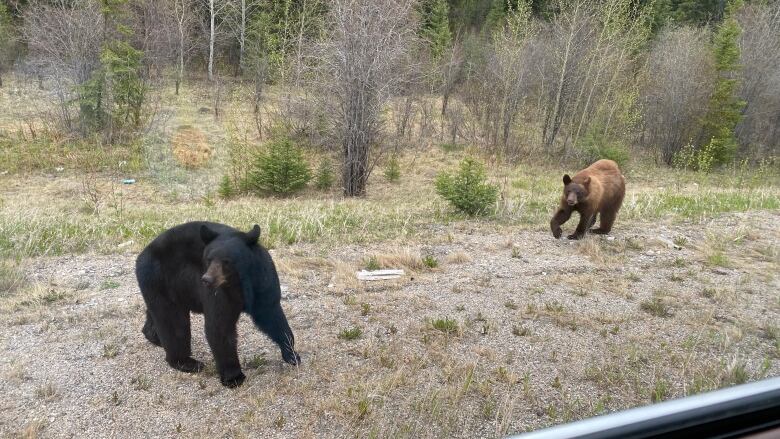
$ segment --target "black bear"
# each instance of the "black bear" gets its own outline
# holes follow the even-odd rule
[[[297,366],[301,359],[294,349],[294,337],[280,304],[281,292],[279,279],[269,252],[258,243],[260,228],[256,224],[251,231],[245,233],[225,225],[207,222],[188,222],[174,227],[160,234],[141,252],[136,261],[136,275],[146,306],[146,320],[142,332],[150,342],[165,349],[167,362],[171,367],[186,372],[199,372],[204,365],[191,357],[190,312],[204,313],[206,338],[214,356],[222,384],[229,387],[240,386],[244,380],[237,352],[237,325],[241,312],[248,313],[258,328],[272,339],[280,348],[284,361]]]
[[[588,229],[595,224],[597,213],[600,217],[599,228],[590,230],[593,234],[606,234],[610,232],[625,195],[625,181],[615,161],[602,159],[577,173],[572,178],[567,174],[563,176],[564,189],[560,204],[550,223],[552,234],[557,239],[563,234],[560,226],[568,220],[574,211],[578,211],[580,215],[580,221],[574,233],[569,235],[567,239],[579,239],[583,237]]]

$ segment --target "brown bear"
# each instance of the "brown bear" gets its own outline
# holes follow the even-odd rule
[[[561,225],[568,221],[573,211],[579,212],[580,220],[575,232],[567,237],[569,239],[579,239],[583,237],[588,229],[595,224],[597,214],[601,216],[599,228],[589,230],[593,234],[609,234],[625,194],[625,180],[615,161],[602,159],[575,174],[573,178],[567,174],[563,176],[564,189],[560,205],[550,223],[552,234],[557,240],[562,234]]]

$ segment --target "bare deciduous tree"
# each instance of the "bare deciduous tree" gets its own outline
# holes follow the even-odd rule
[[[738,17],[743,31],[739,40],[742,70],[742,78],[740,96],[746,103],[743,112],[743,118],[736,130],[737,137],[742,145],[758,149],[758,155],[765,156],[777,155],[780,145],[780,80],[780,1],[769,4],[749,4],[744,7]]]
[[[72,120],[69,111],[73,86],[83,84],[91,78],[93,71],[99,67],[101,46],[104,37],[103,16],[99,3],[94,0],[59,0],[49,1],[33,0],[24,11],[23,18],[24,24],[22,31],[30,52],[30,59],[44,75],[54,80],[56,97],[59,102],[59,111],[61,119],[66,128],[73,129]]]
[[[659,36],[650,53],[644,75],[645,79],[643,102],[644,121],[647,135],[644,143],[659,149],[662,162],[670,165],[676,153],[697,134],[700,127],[700,120],[706,111],[709,95],[712,85],[712,69],[708,46],[708,36],[705,30],[684,27],[676,29],[666,29]]]
[[[334,0],[330,6],[330,34],[328,39],[321,44],[319,55],[324,74],[321,85],[327,92],[328,102],[332,104],[331,112],[335,134],[342,146],[343,155],[342,182],[345,196],[359,196],[365,193],[366,183],[372,169],[372,147],[378,142],[382,124],[381,112],[389,96],[404,77],[404,68],[410,64],[407,57],[413,49],[415,38],[415,25],[413,11],[414,0],[389,0],[380,2],[369,0]]]

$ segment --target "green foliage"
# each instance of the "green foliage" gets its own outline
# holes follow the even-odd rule
[[[702,126],[705,141],[713,160],[713,165],[721,165],[732,161],[735,157],[739,145],[735,137],[735,129],[742,117],[742,110],[746,103],[738,97],[740,82],[737,78],[740,68],[739,61],[740,53],[738,45],[738,41],[741,29],[733,13],[740,6],[741,2],[737,0],[729,3],[729,15],[719,27],[714,37],[713,46],[713,53],[718,77]]]
[[[103,108],[103,101],[105,78],[101,68],[93,73],[91,78],[76,87],[79,110],[79,120],[81,125],[82,133],[85,134],[102,130],[105,126],[106,114]]]
[[[341,331],[338,336],[341,339],[351,341],[360,338],[362,335],[362,329],[358,327],[353,327],[349,328],[346,328]]]
[[[488,213],[495,205],[498,188],[494,185],[486,183],[486,177],[484,166],[473,158],[467,157],[460,163],[458,172],[452,173],[440,173],[435,182],[437,193],[459,210],[469,215],[479,215]]]
[[[140,124],[142,108],[147,90],[142,80],[141,73],[143,52],[132,47],[129,43],[122,41],[114,41],[106,46],[101,55],[101,61],[105,74],[105,79],[108,87],[111,92],[111,107],[110,111],[115,130],[125,127],[137,128]]]
[[[249,187],[258,192],[270,192],[278,194],[288,194],[302,189],[311,180],[311,172],[300,148],[287,138],[278,138],[266,144],[266,151],[258,155],[255,160],[254,167],[249,176]]]
[[[695,148],[692,144],[685,145],[681,150],[676,153],[673,159],[673,166],[682,169],[687,169],[704,172],[706,173],[711,171],[714,160],[712,142],[699,149]]]
[[[437,259],[430,255],[426,255],[422,260],[423,264],[427,267],[432,269],[438,267],[439,264]]]
[[[600,159],[607,159],[615,161],[621,169],[625,168],[629,160],[630,156],[629,152],[625,145],[618,141],[610,138],[604,134],[602,130],[598,129],[590,129],[585,136],[580,139],[579,146],[584,156],[585,164],[590,164]]]
[[[327,190],[331,188],[335,180],[330,159],[326,157],[320,163],[315,176],[315,187],[320,190]]]
[[[400,178],[401,175],[400,168],[397,158],[394,154],[388,161],[387,165],[384,171],[384,175],[387,180],[391,182],[397,182]]]
[[[452,37],[449,25],[449,7],[446,0],[424,0],[419,3],[420,21],[421,21],[420,36],[428,43],[433,59],[436,60],[440,59],[451,44]]]
[[[217,191],[220,198],[224,199],[228,199],[232,198],[236,195],[236,191],[234,187],[233,183],[228,175],[224,175],[220,181]]]
[[[438,330],[447,334],[453,334],[459,331],[459,326],[456,320],[446,317],[448,318],[440,318],[432,321],[431,324],[433,328]]]

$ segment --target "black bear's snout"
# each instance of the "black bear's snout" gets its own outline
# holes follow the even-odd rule
[[[201,281],[205,287],[213,287],[215,281],[214,277],[208,274],[204,274],[201,278]]]

